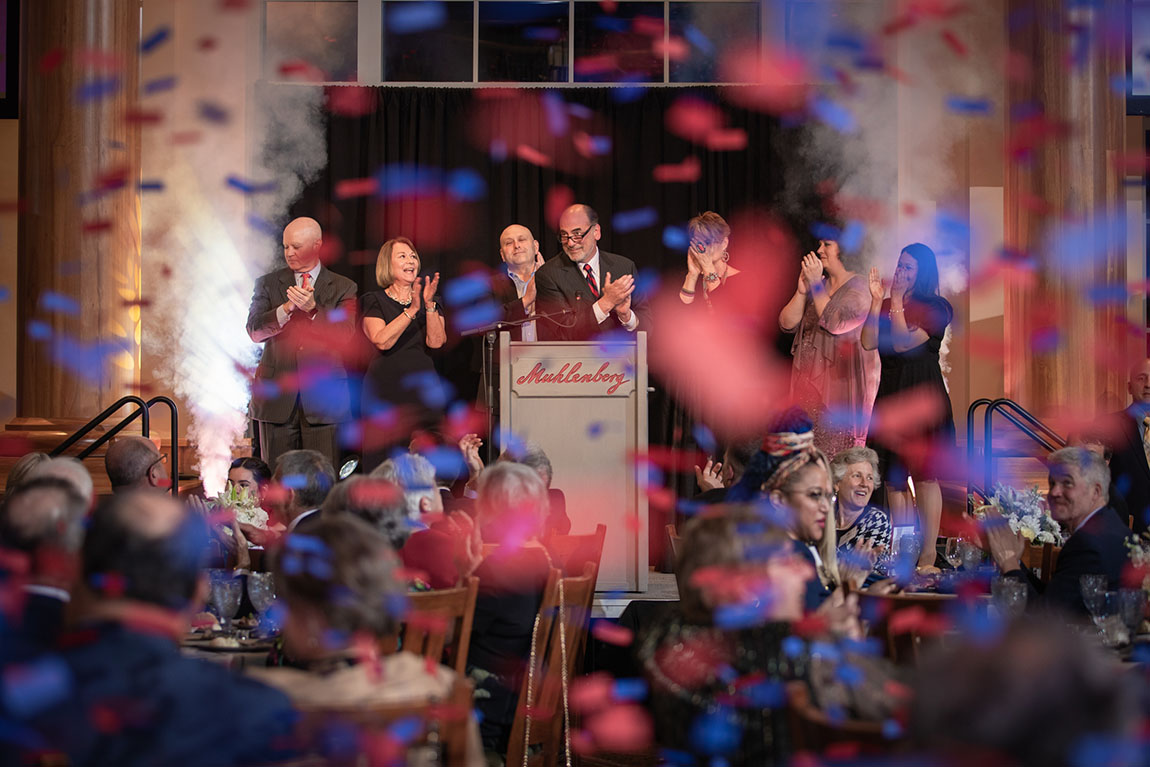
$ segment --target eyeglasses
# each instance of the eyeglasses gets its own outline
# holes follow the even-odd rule
[[[148,471],[149,471],[158,464],[166,464],[168,459],[168,454],[162,454],[148,466]]]
[[[584,237],[587,236],[596,225],[592,225],[582,232],[576,230],[569,233],[561,232],[558,235],[558,239],[561,244],[566,244],[568,240],[578,243],[581,242]]]

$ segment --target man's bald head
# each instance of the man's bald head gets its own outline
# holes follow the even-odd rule
[[[174,609],[185,609],[194,597],[207,542],[206,527],[198,515],[189,513],[182,503],[166,495],[137,491],[117,494],[94,511],[83,545],[83,574],[87,585],[98,596],[144,602]]]
[[[500,256],[509,269],[517,273],[532,271],[539,251],[539,245],[532,233],[527,227],[517,224],[512,224],[504,229],[500,236]]]
[[[307,217],[301,217],[293,220],[285,228],[283,234],[283,246],[285,260],[289,268],[298,273],[310,271],[319,260],[320,250],[322,243],[322,230],[317,220]]]
[[[128,436],[115,439],[109,447],[105,455],[105,468],[115,492],[137,488],[162,487],[165,472],[162,462],[163,455],[151,440],[141,436]]]
[[[1132,366],[1129,372],[1128,389],[1135,404],[1150,405],[1150,359],[1143,359]]]
[[[82,524],[88,505],[86,499],[79,494],[69,480],[55,477],[32,477],[7,495],[0,509],[0,547],[24,552],[31,555],[42,550],[53,549],[70,553],[78,552],[83,535]]]

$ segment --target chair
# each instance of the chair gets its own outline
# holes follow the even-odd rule
[[[884,734],[882,723],[856,720],[833,721],[823,712],[814,705],[805,682],[797,681],[786,684],[788,722],[794,752],[807,751],[821,754],[827,746],[836,744],[857,746],[859,750],[867,754],[886,753],[899,750],[904,742],[887,738]]]
[[[596,578],[600,564],[607,525],[598,524],[594,533],[581,535],[552,535],[545,543],[554,563],[560,567],[564,576],[568,577],[583,574],[587,564],[594,564]]]
[[[345,738],[348,726],[361,735],[355,748],[350,749],[345,759],[326,755],[315,761],[316,757],[305,757],[297,761],[287,762],[282,766],[359,764],[365,750],[363,737],[372,738],[370,752],[388,763],[407,764],[409,750],[423,746],[433,746],[442,750],[442,757],[437,763],[452,765],[467,763],[467,724],[471,714],[473,689],[467,678],[458,677],[447,700],[358,706],[320,707],[297,705],[298,714],[297,733],[304,744],[323,744],[327,732],[338,732]]]
[[[1046,583],[1050,581],[1061,547],[1056,547],[1052,544],[1048,543],[1043,545],[1028,544],[1025,548],[1021,557],[1023,565],[1035,571],[1041,582]]]
[[[466,666],[478,589],[479,578],[471,575],[463,587],[408,594],[409,608],[399,632],[382,640],[380,645],[382,654],[392,654],[400,648],[446,664],[461,676],[466,676]]]
[[[674,571],[677,563],[681,542],[681,538],[677,531],[676,525],[672,524],[668,524],[665,528],[668,537],[672,559],[672,571]]]
[[[948,626],[948,618],[942,613],[957,601],[954,594],[922,593],[905,593],[881,595],[872,595],[860,592],[860,605],[863,617],[874,616],[870,632],[883,638],[888,657],[896,664],[917,665],[923,640],[939,635]]]
[[[566,688],[584,651],[596,577],[595,563],[587,562],[582,576],[563,578],[557,568],[551,568],[537,618],[534,640],[535,650],[528,662],[528,672],[524,677],[511,730],[506,763],[508,767],[520,767],[524,765],[555,765],[561,752],[566,716]],[[560,596],[562,592],[563,608],[560,612]]]

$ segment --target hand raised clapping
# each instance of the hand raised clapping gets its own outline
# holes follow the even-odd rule
[[[423,278],[422,298],[425,305],[430,306],[435,296],[438,286],[440,278],[440,274],[436,272],[433,277],[427,278]]]
[[[801,278],[805,282],[808,289],[812,287],[817,283],[821,283],[823,276],[823,266],[821,261],[815,253],[809,251],[803,258],[801,273]]]
[[[314,295],[314,287],[303,288],[292,285],[287,288],[287,299],[294,308],[310,313],[315,310],[316,306]]]
[[[885,289],[877,267],[872,267],[870,271],[868,284],[871,297],[874,302],[881,303],[884,297]]]
[[[619,309],[626,302],[627,315],[629,313],[630,297],[635,288],[634,275],[626,274],[622,275],[616,280],[612,281],[611,273],[607,272],[604,277],[601,298],[610,304],[608,310]]]

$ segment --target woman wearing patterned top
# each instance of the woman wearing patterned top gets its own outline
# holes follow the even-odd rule
[[[876,485],[878,474],[878,456],[874,450],[864,447],[854,447],[836,454],[831,463],[832,481],[836,492],[835,515],[837,535],[837,549],[840,556],[867,544],[876,551],[882,548],[890,549],[892,530],[889,515],[881,508],[868,505]]]

